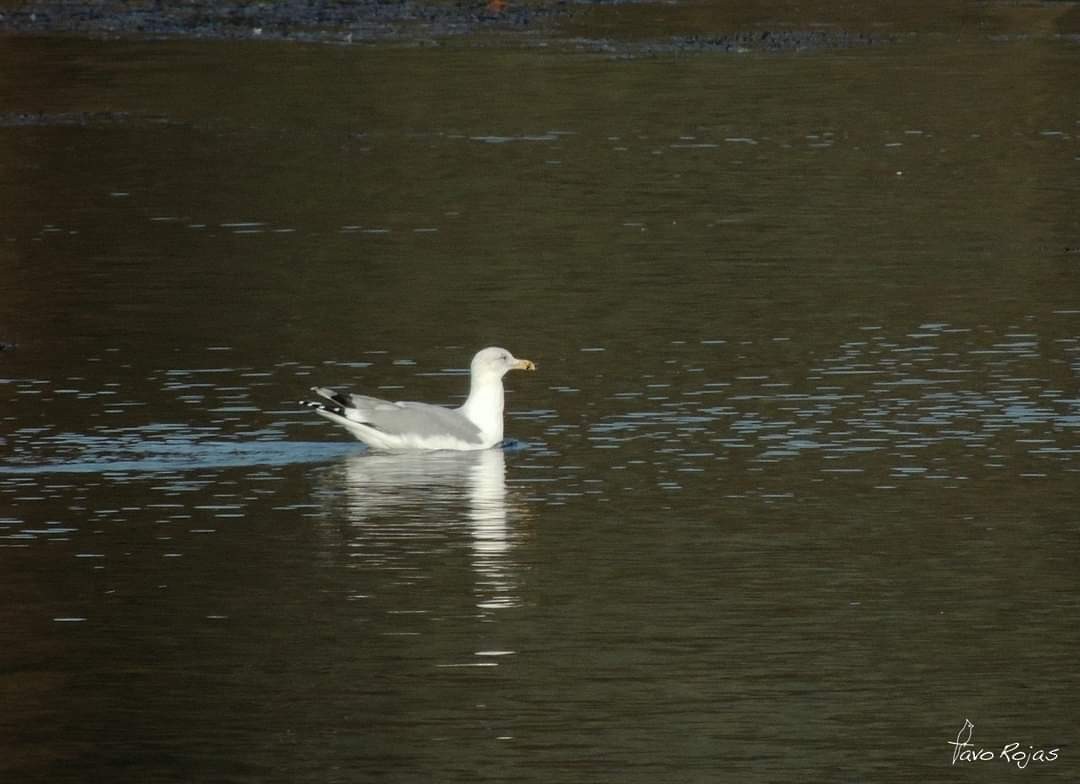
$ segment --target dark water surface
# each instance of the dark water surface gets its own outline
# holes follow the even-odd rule
[[[339,46],[5,39],[0,58],[0,340],[16,348],[0,352],[0,769],[4,781],[509,782],[1076,780],[1080,772],[1080,439],[1080,46],[1065,40],[935,40],[900,46],[792,55],[673,55],[628,59],[558,48]],[[293,402],[317,382],[404,399],[459,402],[471,353],[492,343],[537,361],[540,373],[509,377],[508,449],[479,454],[375,455]],[[978,747],[1060,748],[1056,763],[949,762],[965,717]]]

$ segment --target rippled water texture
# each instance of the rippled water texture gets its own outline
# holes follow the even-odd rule
[[[817,781],[1076,780],[1080,750],[1076,653],[1080,648],[1080,254],[1080,50],[1072,40],[920,37],[880,47],[796,53],[653,52],[631,58],[590,46],[314,46],[256,41],[204,43],[8,38],[0,52],[0,770],[5,781],[502,782]],[[508,376],[507,446],[479,454],[377,455],[296,403],[315,384],[455,405],[463,400],[472,351],[493,343],[535,360],[540,372]],[[966,717],[979,745],[1061,748],[1056,763],[975,762],[961,775],[949,762]]]

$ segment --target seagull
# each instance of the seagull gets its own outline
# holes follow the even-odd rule
[[[491,347],[480,350],[473,358],[470,367],[470,392],[464,404],[455,408],[416,402],[394,402],[364,395],[339,393],[325,387],[311,387],[321,401],[298,401],[301,405],[312,408],[320,415],[341,426],[373,449],[393,451],[432,450],[479,450],[492,448],[503,440],[504,390],[501,378],[511,369],[535,371],[535,365],[531,360],[515,358],[507,349]]]

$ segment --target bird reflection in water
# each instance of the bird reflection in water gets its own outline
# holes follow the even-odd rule
[[[377,546],[378,557],[367,562],[392,567],[400,573],[413,573],[423,565],[425,549],[443,553],[455,532],[468,531],[471,566],[476,577],[477,607],[487,610],[516,606],[514,565],[510,558],[514,542],[510,519],[524,513],[509,501],[506,481],[505,454],[500,448],[467,452],[448,451],[395,453],[366,453],[347,458],[334,466],[321,493],[330,507],[343,503],[349,546],[365,548]]]

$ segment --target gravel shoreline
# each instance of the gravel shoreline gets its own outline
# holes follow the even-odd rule
[[[669,35],[658,29],[655,37],[608,35],[581,19],[591,13],[616,14],[619,6],[648,7],[648,3],[590,2],[583,0],[562,0],[513,4],[499,0],[488,2],[446,2],[415,0],[286,0],[278,2],[215,2],[211,0],[188,0],[184,2],[74,2],[70,0],[35,0],[13,6],[0,5],[0,33],[40,35],[60,34],[99,37],[126,37],[225,40],[274,40],[347,44],[370,42],[428,43],[456,37],[502,34],[500,39],[527,34],[521,43],[560,40],[582,49],[638,54],[684,51],[790,51],[807,49],[860,47],[890,42],[894,38],[888,34],[838,29],[761,29]]]
[[[794,5],[753,0],[732,4],[687,0],[675,3],[646,0],[317,0],[224,0],[0,0],[0,35],[69,35],[111,38],[238,40],[267,40],[349,44],[384,42],[431,44],[454,39],[468,39],[470,44],[559,45],[626,56],[679,53],[764,51],[771,52],[860,48],[910,40],[913,36],[932,35],[946,41],[974,36],[998,40],[1044,37],[1080,42],[1080,3],[1057,0],[1021,6],[1004,0],[987,0],[979,6],[950,11],[934,3],[852,5],[826,0]]]
[[[569,12],[566,2],[518,7],[476,4],[425,3],[412,0],[283,0],[276,2],[215,2],[211,0],[142,3],[109,1],[89,3],[58,0],[40,0],[0,10],[0,32],[39,34],[65,33],[98,36],[136,36],[156,38],[232,39],[260,39],[339,42],[422,39],[476,33],[488,30],[520,31]]]

